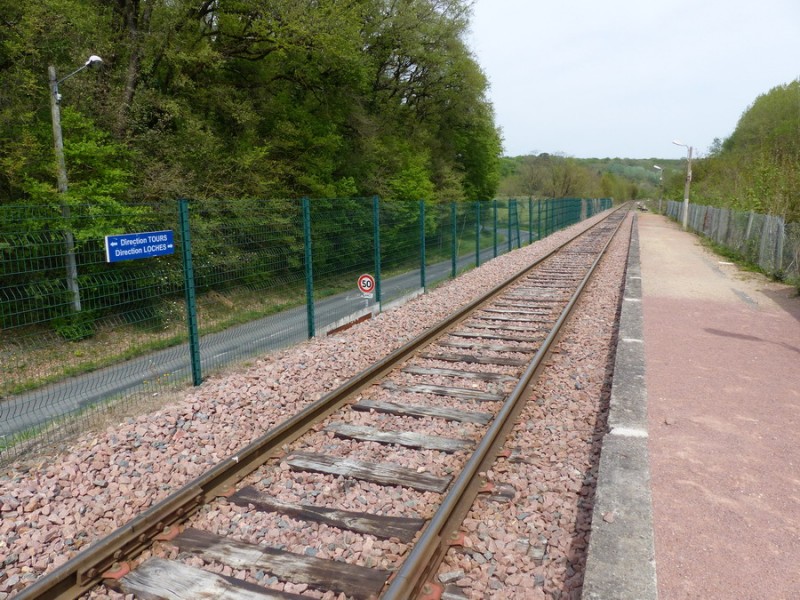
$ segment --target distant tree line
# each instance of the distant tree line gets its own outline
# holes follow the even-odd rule
[[[652,165],[661,161],[654,159],[580,159],[559,154],[542,154],[503,158],[501,164],[500,194],[508,196],[525,196],[558,198],[569,197],[611,198],[622,201],[651,196],[658,193],[659,177]]]
[[[730,137],[716,140],[708,151],[694,147],[690,196],[691,202],[771,214],[793,222],[800,221],[800,78],[787,84],[778,86],[759,96],[743,114]],[[583,159],[545,153],[537,156],[521,156],[502,159],[500,193],[509,196],[559,197],[563,196],[612,197],[616,200],[651,198],[682,200],[687,169],[686,158],[679,160],[658,158],[642,159],[599,158]],[[663,171],[659,172],[653,165],[659,165]]]

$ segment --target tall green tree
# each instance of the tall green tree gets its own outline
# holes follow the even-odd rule
[[[792,221],[800,219],[800,120],[800,79],[787,84],[778,86],[756,98],[753,104],[744,112],[731,136],[715,146],[709,158],[701,161],[692,188],[698,201],[710,204],[728,206],[744,210],[756,210],[784,217]]]
[[[103,69],[64,82],[65,144],[71,189],[102,190],[105,199],[122,203],[166,201],[181,196],[214,203],[228,197],[332,196],[390,194],[394,182],[412,173],[424,179],[432,195],[448,200],[489,197],[497,190],[500,138],[486,93],[489,84],[465,44],[470,8],[465,0],[114,0],[48,0],[15,2],[0,0],[4,23],[0,33],[0,124],[5,142],[0,151],[0,203],[19,202],[56,193],[46,79],[47,65],[54,64],[62,75],[82,64],[91,53],[104,57]],[[94,171],[78,166],[96,164]]]

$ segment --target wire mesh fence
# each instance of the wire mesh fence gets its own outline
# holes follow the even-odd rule
[[[687,226],[692,230],[702,234],[721,246],[733,252],[744,260],[761,268],[764,272],[782,279],[800,280],[800,224],[792,223],[786,224],[782,217],[689,203],[688,208]],[[677,221],[682,221],[684,203],[676,201],[668,201],[666,209],[666,215]]]
[[[222,367],[322,334],[452,278],[464,271],[610,207],[611,200],[507,200],[461,203],[388,201],[375,198],[238,200],[226,202],[172,201],[127,207],[112,214],[99,212],[96,207],[0,206],[0,436],[0,461],[14,458],[30,448],[53,444],[68,434],[99,423],[110,410],[115,414],[159,402]],[[124,251],[110,249],[125,234],[135,233],[131,244],[168,234],[173,243],[159,255],[141,259],[136,246]],[[357,289],[356,280],[363,274],[371,274],[376,288],[368,295]]]

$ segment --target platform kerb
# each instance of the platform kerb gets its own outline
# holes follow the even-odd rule
[[[645,383],[645,353],[643,333],[642,292],[637,220],[634,216],[623,297],[608,420],[608,432],[603,439],[592,520],[592,527],[582,594],[583,600],[657,600],[652,504],[647,431],[647,399]]]

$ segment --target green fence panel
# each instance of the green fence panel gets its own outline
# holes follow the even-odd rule
[[[236,360],[242,360],[306,339],[308,328],[306,293],[305,236],[301,201],[293,199],[277,199],[268,201],[252,198],[245,199],[192,201],[191,209],[192,251],[197,290],[198,313],[203,371],[206,375]]]
[[[453,243],[451,261],[451,276],[455,276],[465,270],[479,266],[479,260],[481,221],[480,202],[460,202],[453,204],[451,211]],[[455,261],[452,260],[455,255]]]
[[[422,290],[420,268],[423,253],[420,235],[420,200],[409,200],[384,199],[380,205],[381,269],[383,275],[382,304],[387,304],[421,291]]]
[[[61,439],[66,432],[95,423],[107,410],[148,407],[220,368],[336,329],[365,313],[439,283],[491,259],[494,254],[521,246],[521,223],[527,223],[528,242],[611,206],[609,198],[585,202],[573,199],[486,200],[473,202],[401,201],[374,197],[334,199],[251,199],[147,202],[110,211],[91,206],[71,206],[67,214],[57,206],[0,206],[0,357],[4,376],[0,380],[0,458],[12,456],[31,438],[44,443]],[[772,265],[789,264],[791,251],[762,241],[763,236],[775,237],[778,227],[773,218],[714,216],[706,210],[696,214],[731,242],[742,236],[744,246],[759,255],[769,255]],[[163,257],[107,263],[104,236],[166,230],[174,231],[176,251]],[[81,311],[77,311],[66,267],[73,248]],[[360,274],[374,275],[376,292],[369,299],[356,288]],[[67,245],[63,232],[71,231],[74,248]]]
[[[459,239],[460,213],[457,203],[437,202],[425,202],[424,207],[425,288],[429,289],[454,276],[463,262],[459,260],[458,253],[461,240]]]
[[[136,205],[112,212],[93,206],[71,206],[67,219],[58,207],[40,205],[0,207],[0,360],[3,376],[0,380],[0,457],[10,456],[30,438],[44,444],[58,441],[69,431],[91,425],[124,394],[128,405],[138,405],[188,379],[188,354],[177,347],[186,340],[181,253],[140,260],[106,263],[105,235],[178,229],[175,202],[155,205]],[[81,310],[77,312],[68,281],[66,266],[71,249],[74,253]],[[154,367],[153,352],[160,352],[157,361],[171,365],[166,373]],[[72,233],[74,248],[68,248],[62,235],[67,229]],[[136,358],[149,353],[149,359]]]
[[[360,198],[309,199],[313,277],[315,335],[322,335],[339,324],[343,317],[374,306],[380,302],[380,274],[376,256],[380,251],[380,240],[376,238],[376,230],[379,225],[375,209],[378,199],[367,197]],[[358,290],[358,279],[363,274],[370,274],[376,279],[376,288],[372,298],[364,298]]]

